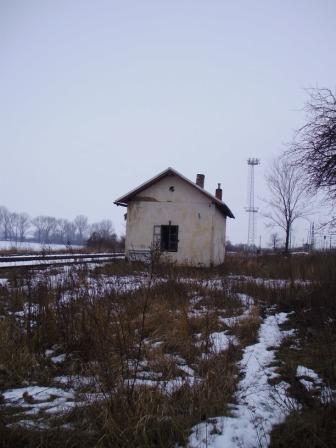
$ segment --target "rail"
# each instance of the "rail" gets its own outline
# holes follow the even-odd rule
[[[115,253],[81,254],[72,254],[68,253],[66,254],[24,255],[0,256],[0,269],[4,269],[30,266],[35,267],[40,266],[70,264],[93,263],[91,262],[99,263],[113,261],[124,258],[124,253]]]

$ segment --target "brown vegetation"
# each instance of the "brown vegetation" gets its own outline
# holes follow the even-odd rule
[[[332,401],[322,405],[315,396],[307,397],[307,391],[300,389],[295,374],[297,366],[301,364],[314,369],[329,386],[335,388],[335,318],[334,285],[335,257],[331,254],[284,258],[280,256],[251,257],[237,256],[229,258],[223,267],[212,269],[178,268],[173,266],[148,266],[124,263],[108,264],[97,267],[48,268],[43,271],[26,270],[7,272],[8,283],[0,287],[0,391],[36,384],[46,388],[63,387],[65,391],[74,391],[74,405],[65,412],[49,413],[42,409],[37,413],[26,416],[27,407],[2,405],[0,411],[0,436],[2,446],[38,446],[59,447],[112,446],[167,447],[185,443],[191,427],[204,420],[229,413],[228,404],[233,402],[238,378],[238,362],[245,346],[257,341],[260,318],[271,308],[292,313],[287,327],[297,329],[294,339],[286,338],[278,354],[278,371],[283,379],[291,384],[290,393],[302,403],[302,411],[292,414],[272,435],[272,446],[284,446],[281,440],[288,441],[287,446],[325,446],[335,435],[331,430],[335,415]],[[234,326],[227,326],[222,318],[242,315],[244,309],[237,293],[244,293],[255,298],[247,318],[238,320]],[[324,444],[301,445],[302,433],[318,411],[324,426],[310,425],[315,434],[310,440],[322,439]],[[229,343],[225,350],[215,351],[212,335],[220,332],[236,338],[239,344]],[[27,393],[22,399],[33,408],[36,399]],[[56,379],[61,376],[69,378],[68,384],[61,384]],[[26,420],[30,422],[29,428],[21,423]],[[78,386],[74,383],[87,378]],[[272,283],[269,279],[283,279]]]

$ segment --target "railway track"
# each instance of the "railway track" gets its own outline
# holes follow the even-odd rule
[[[124,253],[115,253],[81,254],[72,254],[68,253],[66,254],[52,254],[40,255],[0,256],[0,270],[5,269],[25,267],[34,267],[58,265],[78,264],[89,263],[102,263],[124,259]]]

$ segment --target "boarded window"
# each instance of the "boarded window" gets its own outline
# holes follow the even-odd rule
[[[177,252],[178,248],[178,226],[168,225],[162,225],[161,228],[161,251]]]

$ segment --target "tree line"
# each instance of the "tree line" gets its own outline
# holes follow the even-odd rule
[[[6,206],[0,206],[0,239],[16,243],[20,242],[31,241],[37,242],[43,244],[53,244],[80,245],[87,244],[90,246],[99,246],[104,247],[108,246],[116,248],[123,243],[123,236],[119,239],[115,233],[112,221],[107,219],[94,223],[90,224],[87,217],[83,215],[77,215],[73,221],[66,219],[42,215],[35,217],[31,217],[26,213],[11,212]]]

